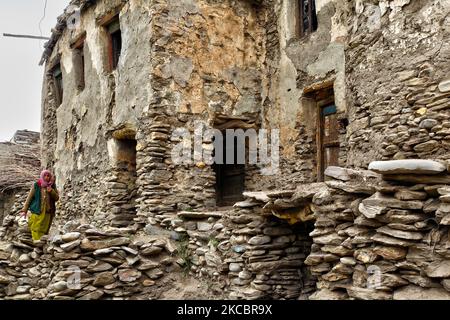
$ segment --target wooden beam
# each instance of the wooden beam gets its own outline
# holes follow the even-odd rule
[[[72,41],[70,45],[71,49],[75,49],[79,48],[84,44],[86,37],[86,32],[83,32]]]
[[[304,87],[303,94],[307,94],[324,89],[333,88],[333,83],[334,85],[335,78],[331,78],[314,84],[305,88]]]
[[[101,16],[96,19],[97,24],[101,26],[105,26],[117,18],[121,11],[124,6],[124,4],[122,4],[115,8],[111,11]]]

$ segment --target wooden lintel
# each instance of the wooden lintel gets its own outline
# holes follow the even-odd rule
[[[70,47],[71,49],[75,49],[81,47],[85,41],[86,37],[86,30],[79,35],[72,41],[71,42]]]
[[[122,4],[115,8],[111,11],[97,18],[96,21],[98,25],[103,26],[107,25],[118,16],[124,5],[123,2]]]
[[[53,68],[54,70],[56,66],[61,63],[61,57],[62,57],[61,53],[57,53],[56,56],[47,63],[47,70],[51,72],[52,72]]]
[[[305,88],[304,87],[303,94],[307,94],[315,92],[321,90],[325,89],[332,88],[335,81],[335,78],[331,78],[314,84]]]

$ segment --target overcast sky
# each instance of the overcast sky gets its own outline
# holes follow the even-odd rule
[[[20,39],[3,37],[3,33],[40,35],[39,22],[43,16],[45,0],[1,0],[0,5],[0,141],[9,141],[16,130],[26,129],[36,131],[40,131],[41,88],[43,76],[43,67],[38,66],[45,40]],[[50,36],[50,30],[56,25],[56,19],[63,11],[70,1],[66,0],[47,0],[46,16],[41,25],[43,36]]]

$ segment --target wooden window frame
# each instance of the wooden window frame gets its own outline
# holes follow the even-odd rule
[[[56,62],[52,67],[50,72],[52,77],[54,90],[58,107],[62,104],[64,95],[64,81],[62,69],[62,66],[60,62]],[[61,79],[60,81],[57,79]]]
[[[299,23],[299,34],[300,38],[306,37],[307,36],[317,30],[318,26],[318,24],[316,10],[315,0],[298,0]],[[304,5],[305,1],[308,1],[308,21],[309,23],[306,31],[304,28],[304,22],[303,24],[304,17]]]
[[[108,40],[107,48],[108,62],[108,68],[109,72],[116,70],[119,63],[120,58],[122,49],[122,40],[120,24],[120,19],[118,14],[114,15],[111,14],[104,17],[100,20],[100,24],[105,28],[107,34]],[[117,48],[116,41],[115,37],[118,35],[120,38],[120,43],[119,48]]]

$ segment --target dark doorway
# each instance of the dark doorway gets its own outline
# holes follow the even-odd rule
[[[228,144],[225,132],[223,132],[224,141],[223,146],[223,164],[214,164],[214,168],[216,176],[216,200],[217,206],[223,207],[227,206],[231,206],[237,202],[243,200],[243,194],[245,186],[245,164],[239,164],[237,153],[239,140],[232,136],[233,142]],[[226,163],[227,156],[232,154],[234,155],[234,159],[233,163]]]

